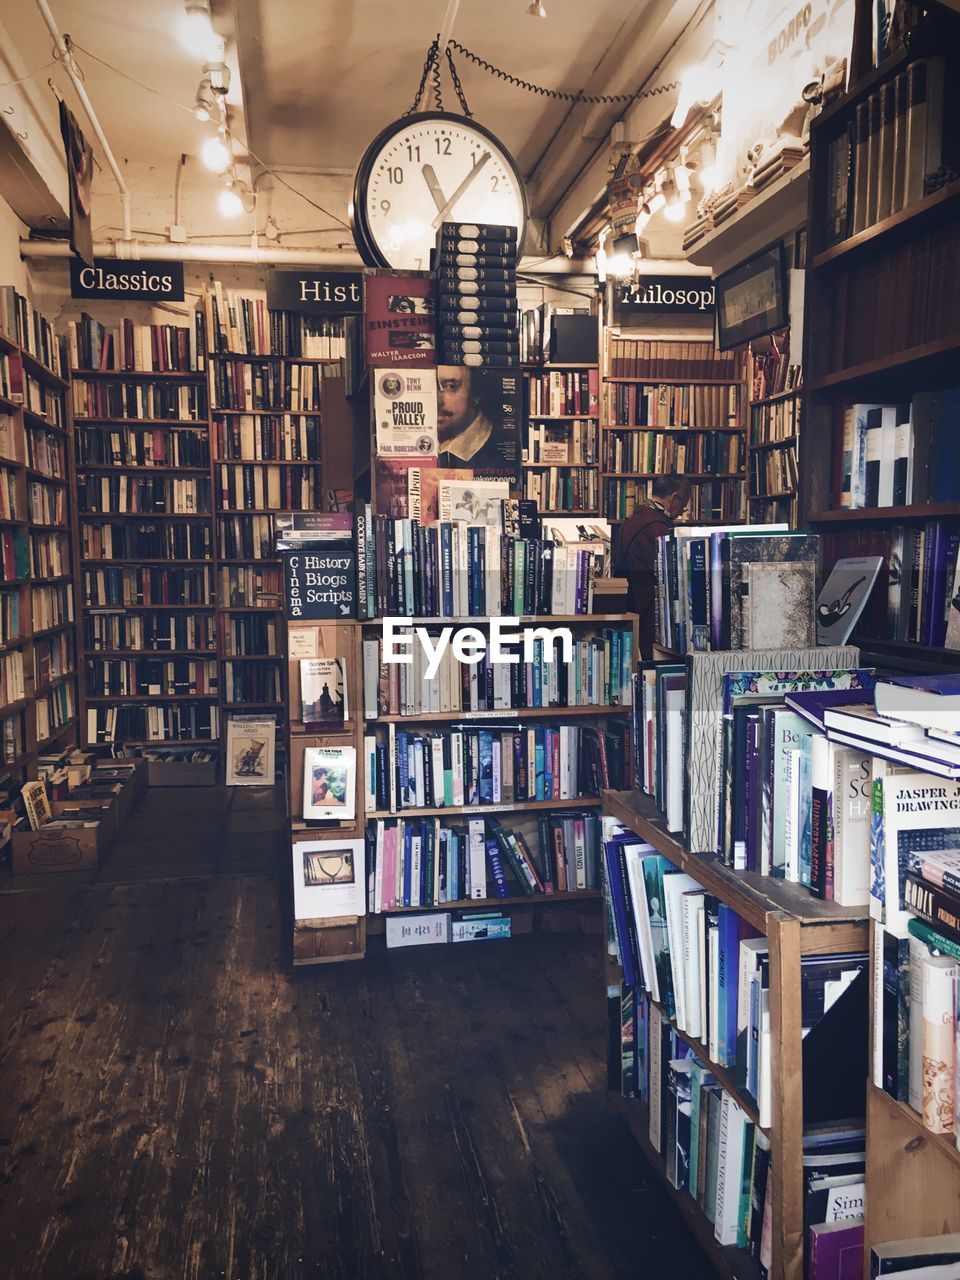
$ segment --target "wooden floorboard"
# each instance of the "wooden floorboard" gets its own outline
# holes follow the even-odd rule
[[[380,949],[361,963],[290,972],[283,885],[277,877],[220,874],[197,879],[127,879],[0,895],[0,1275],[23,1280],[353,1280],[489,1280],[610,1280],[667,1275],[700,1280],[712,1274],[624,1127],[604,1102],[604,1004],[597,938],[566,933],[388,954]],[[151,860],[160,867],[176,861],[158,849]],[[153,798],[143,812],[168,820]],[[219,866],[231,865],[228,846],[215,854]]]

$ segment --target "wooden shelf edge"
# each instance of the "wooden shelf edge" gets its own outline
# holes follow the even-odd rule
[[[382,714],[372,718],[365,718],[366,723],[401,723],[442,722],[454,720],[468,720],[478,723],[501,720],[510,721],[523,718],[546,719],[564,719],[570,716],[600,716],[629,715],[631,710],[630,705],[578,705],[562,707],[512,708],[500,710],[464,710],[420,713],[416,712]]]
[[[883,240],[890,234],[932,213],[960,197],[960,178],[941,188],[841,242],[817,254],[809,265],[815,270],[864,250]]]
[[[868,1091],[875,1099],[901,1115],[913,1126],[917,1133],[917,1143],[926,1142],[938,1150],[960,1168],[960,1149],[957,1148],[955,1134],[938,1134],[931,1131],[924,1125],[922,1116],[907,1104],[894,1098],[884,1090],[877,1087],[872,1081],[868,1081]]]
[[[814,391],[828,390],[884,375],[900,373],[913,364],[917,364],[954,353],[960,348],[960,333],[953,333],[945,337],[904,349],[873,360],[850,366],[816,377],[808,382],[808,389]]]

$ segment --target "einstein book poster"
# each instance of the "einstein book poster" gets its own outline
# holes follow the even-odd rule
[[[275,781],[275,747],[276,725],[275,717],[253,716],[231,716],[227,723],[227,745],[226,786],[273,786]]]
[[[367,272],[364,281],[365,297],[364,301],[367,363],[371,368],[404,366],[433,367],[436,361],[435,283],[426,273],[412,274],[385,272]]]

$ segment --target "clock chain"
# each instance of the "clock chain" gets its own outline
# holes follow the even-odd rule
[[[427,78],[430,77],[436,110],[443,111],[441,64],[437,38],[433,41],[428,49],[419,84],[413,103],[405,115],[414,114],[419,110],[424,96]],[[468,105],[460,78],[453,61],[452,50],[448,44],[445,54],[450,75],[463,115],[469,118],[473,115]]]

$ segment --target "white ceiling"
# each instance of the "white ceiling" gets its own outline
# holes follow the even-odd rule
[[[244,137],[258,161],[250,160],[254,176],[260,160],[341,220],[346,216],[355,166],[371,138],[412,104],[426,51],[442,20],[447,0],[213,0],[214,24],[225,37],[235,75],[230,97],[230,122],[240,150]],[[201,72],[199,60],[181,49],[176,32],[184,0],[48,0],[61,30],[73,38],[88,90],[109,141],[128,174],[134,202],[134,227],[161,235],[172,220],[173,178],[180,154],[195,157],[212,126],[197,123],[190,111]],[[527,15],[528,0],[462,0],[452,33],[457,40],[506,71],[550,87],[599,93],[628,92],[643,84],[696,7],[695,0],[546,0],[547,19]],[[520,91],[455,55],[468,102],[476,118],[501,137],[531,181],[533,215],[547,219],[577,177],[605,146],[609,130],[624,108],[574,107]],[[248,217],[227,225],[215,214],[217,180],[191,158],[184,173],[183,220],[190,235],[249,234],[255,219]],[[269,213],[293,239],[335,223],[267,176],[256,220],[261,231]],[[50,39],[33,0],[6,5],[1,20],[27,70],[50,61]],[[94,181],[96,238],[112,238],[119,218],[108,171]],[[51,115],[57,106],[45,83],[49,69],[33,78]],[[51,73],[69,103],[81,114],[63,71]],[[444,76],[444,106],[458,110],[449,76]]]

